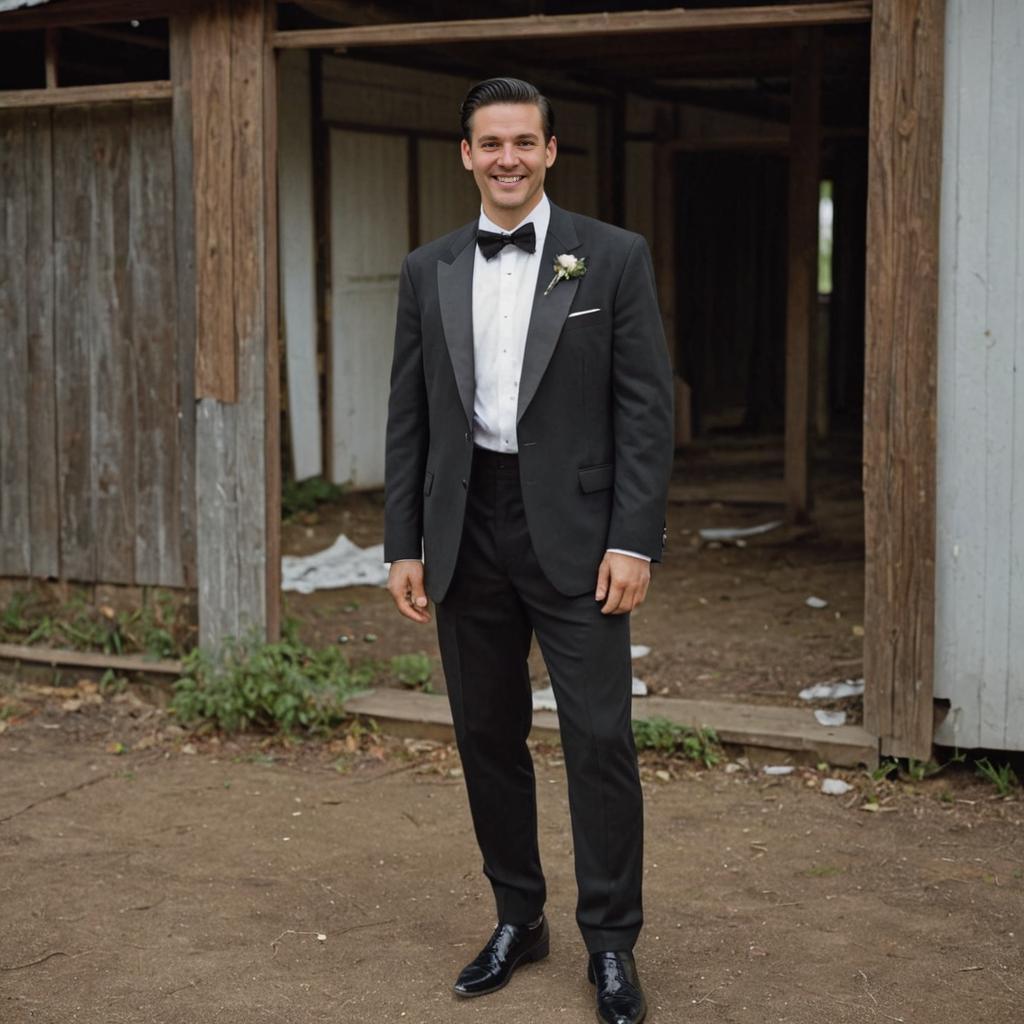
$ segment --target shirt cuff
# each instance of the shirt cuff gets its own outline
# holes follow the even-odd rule
[[[652,561],[651,557],[644,554],[623,549],[612,548],[608,548],[606,552],[613,552],[622,554],[649,562]]]

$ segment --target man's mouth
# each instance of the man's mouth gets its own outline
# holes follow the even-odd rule
[[[495,176],[495,180],[502,184],[513,185],[519,183],[525,176],[519,175],[517,176]]]

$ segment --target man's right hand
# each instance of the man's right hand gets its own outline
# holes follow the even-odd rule
[[[423,563],[417,559],[403,559],[392,562],[389,572],[387,588],[394,600],[399,612],[404,616],[418,623],[427,623],[431,617],[427,611],[428,601],[424,587],[424,572]]]

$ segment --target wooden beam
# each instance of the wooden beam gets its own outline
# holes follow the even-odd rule
[[[0,14],[0,33],[8,31],[21,31],[56,26],[65,27],[88,24],[110,23],[134,19],[141,20],[166,16],[180,12],[188,4],[169,0],[72,0],[72,2],[53,3]]]
[[[876,0],[872,25],[869,148],[864,465],[866,569],[865,600],[865,727],[879,735],[883,754],[924,758],[931,755],[933,728],[932,699],[935,631],[936,395],[939,229],[943,104],[944,0]]]
[[[816,320],[820,146],[820,89],[822,64],[821,29],[800,29],[794,36],[794,63],[792,79],[788,206],[788,271],[786,323],[785,476],[788,516],[792,522],[807,521],[810,505],[809,473],[810,368],[812,341]]]
[[[281,357],[280,353],[277,172],[278,164],[278,105],[277,54],[271,42],[277,15],[276,0],[264,0],[264,22],[262,44],[263,107],[264,241],[264,280],[266,352],[264,362],[266,376],[264,406],[265,423],[266,597],[266,636],[271,641],[279,640],[281,620],[281,466],[280,403]]]
[[[352,48],[372,46],[420,46],[471,42],[529,40],[573,37],[616,36],[689,31],[730,30],[744,28],[783,28],[871,21],[872,0],[849,0],[845,2],[708,9],[623,12],[460,20],[283,31],[274,34],[274,45],[278,48]]]
[[[0,91],[0,109],[82,105],[112,102],[169,100],[173,94],[171,81],[155,81],[52,88]]]
[[[214,398],[225,403],[237,400],[237,370],[234,305],[232,300],[234,271],[232,133],[235,114],[231,89],[231,0],[214,0],[191,15],[192,108],[195,212],[197,346],[196,351],[196,398]]]
[[[142,656],[128,655],[114,655],[4,643],[0,643],[0,659],[12,661],[100,670],[112,669],[124,673],[142,672],[178,676],[182,675],[182,662],[172,659],[149,659]]]
[[[175,259],[176,289],[176,329],[178,340],[178,383],[181,414],[179,422],[178,443],[181,455],[180,502],[182,576],[185,587],[196,587],[196,423],[195,400],[196,302],[195,229],[195,199],[194,195],[191,45],[190,17],[187,13],[171,17],[169,25],[170,68],[173,87],[172,114],[172,154],[174,177]]]

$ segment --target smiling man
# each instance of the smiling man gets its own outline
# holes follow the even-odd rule
[[[476,835],[496,901],[497,926],[481,951],[459,974],[454,991],[462,997],[482,995],[505,986],[517,966],[546,957],[550,942],[537,834],[535,779],[527,739],[533,717],[527,654],[536,635],[555,690],[567,774],[578,897],[577,915],[601,1021],[636,1024],[647,1011],[632,951],[642,926],[642,798],[632,734],[629,613],[642,602],[664,543],[664,511],[672,458],[671,375],[648,249],[641,236],[558,208],[544,193],[545,175],[558,156],[552,109],[532,84],[500,77],[473,86],[462,105],[462,160],[481,192],[480,218],[407,256],[402,268],[387,428],[385,558],[392,562],[388,587],[401,614],[426,624],[433,599],[446,682]]]

